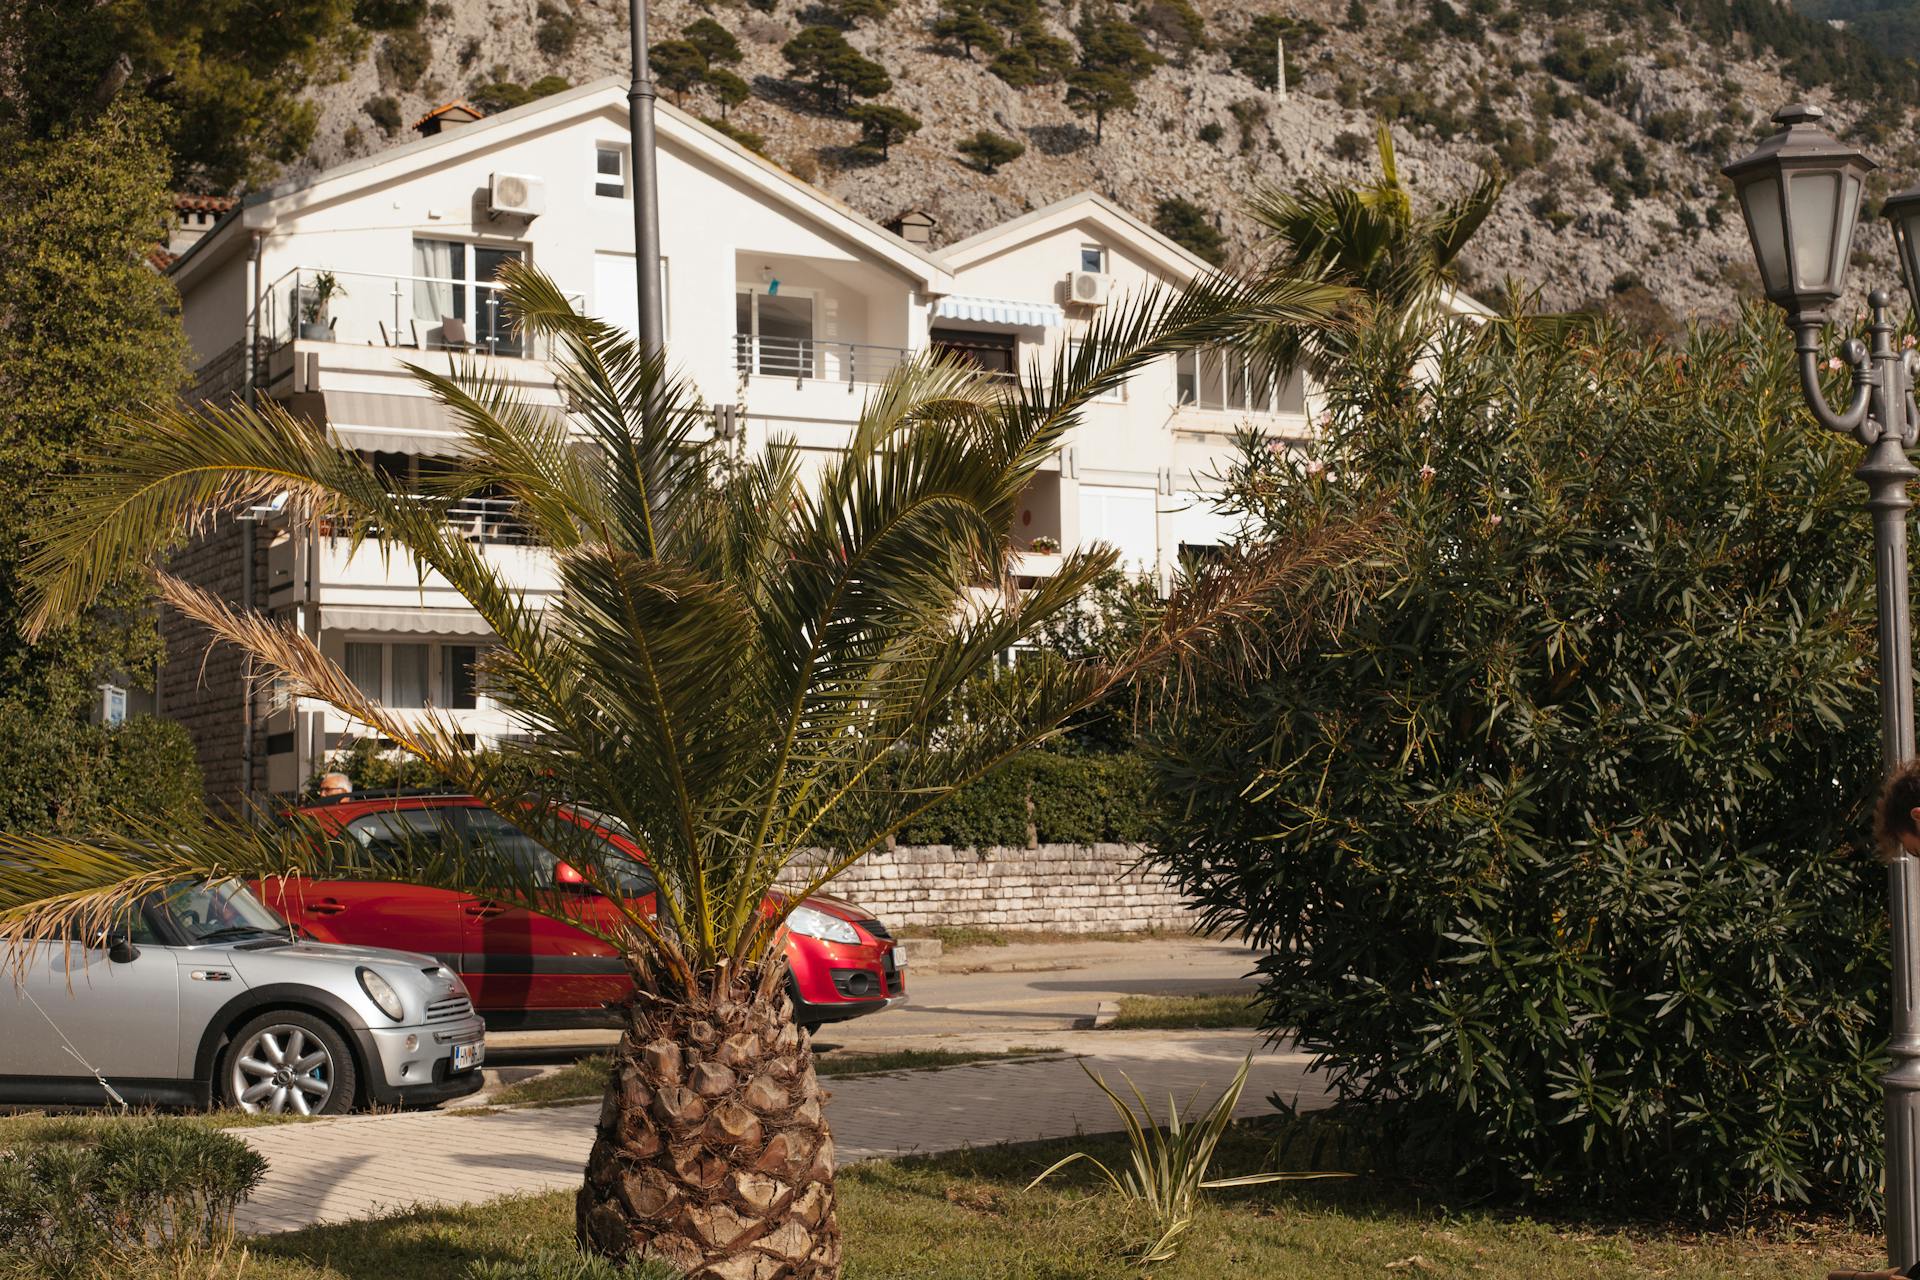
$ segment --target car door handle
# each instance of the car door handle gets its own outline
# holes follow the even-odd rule
[[[478,918],[491,918],[503,913],[508,909],[501,904],[491,901],[473,903],[465,908],[465,914]]]
[[[329,900],[306,905],[305,911],[310,914],[328,916],[340,914],[347,909],[347,905]]]

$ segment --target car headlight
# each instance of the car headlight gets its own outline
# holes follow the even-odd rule
[[[362,967],[357,970],[359,983],[369,998],[389,1017],[397,1022],[404,1021],[404,1006],[398,994],[382,976],[370,969]]]
[[[859,936],[851,923],[809,907],[801,906],[794,909],[787,919],[787,927],[795,934],[838,943],[855,944],[859,943]]]

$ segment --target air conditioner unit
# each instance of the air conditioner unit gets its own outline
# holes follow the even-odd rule
[[[496,173],[490,176],[489,213],[493,216],[537,217],[545,211],[545,184],[542,178],[524,175]]]
[[[1113,278],[1108,274],[1080,271],[1068,274],[1068,297],[1070,302],[1082,305],[1101,306],[1106,304],[1113,286]]]

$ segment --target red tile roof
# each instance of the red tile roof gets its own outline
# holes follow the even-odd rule
[[[147,256],[148,264],[156,270],[163,272],[173,264],[181,256],[161,246],[156,245],[149,250]]]
[[[224,213],[234,207],[238,202],[234,197],[185,193],[174,193],[173,202],[176,212]]]
[[[416,121],[411,127],[416,130],[429,121],[456,110],[466,111],[475,121],[484,118],[485,113],[472,104],[462,100],[455,100],[438,106]]]

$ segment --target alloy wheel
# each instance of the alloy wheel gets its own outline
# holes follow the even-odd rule
[[[323,1111],[332,1093],[336,1077],[334,1059],[324,1043],[300,1026],[271,1024],[252,1035],[232,1059],[230,1093],[244,1112],[311,1115]]]

